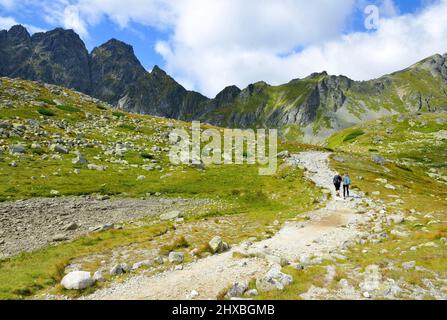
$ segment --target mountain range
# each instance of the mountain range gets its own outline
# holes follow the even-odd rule
[[[260,81],[242,89],[232,85],[224,89],[212,99],[197,92],[187,90],[156,65],[149,73],[139,62],[131,46],[116,39],[111,40],[89,52],[80,37],[72,30],[56,29],[31,35],[23,26],[17,25],[8,30],[0,31],[0,76],[37,81],[64,86],[87,94],[116,106],[126,111],[183,120],[197,120],[225,127],[277,127],[284,138],[309,142],[320,142],[335,132],[362,122],[398,113],[412,113],[421,111],[442,112],[447,110],[447,54],[442,55],[436,54],[405,69],[370,81],[355,81],[343,76],[332,76],[325,72],[315,73],[303,79],[297,79],[276,87]]]

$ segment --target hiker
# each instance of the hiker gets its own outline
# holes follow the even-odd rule
[[[349,197],[349,189],[351,184],[351,180],[349,174],[347,173],[346,172],[343,178],[343,190],[344,198]]]
[[[336,174],[333,179],[334,187],[335,185],[336,195],[338,197],[340,197],[340,190],[342,179],[342,177],[338,174]]]

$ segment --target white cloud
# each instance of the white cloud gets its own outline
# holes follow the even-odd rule
[[[412,15],[401,15],[394,0],[211,0],[32,0],[0,0],[0,5],[14,6],[28,4],[40,7],[51,24],[75,29],[84,38],[88,37],[88,30],[107,17],[121,28],[131,28],[132,22],[164,30],[168,38],[157,42],[154,49],[165,59],[167,71],[188,88],[196,89],[212,97],[225,86],[235,84],[242,88],[253,82],[264,80],[272,84],[283,83],[298,77],[304,77],[313,72],[325,70],[332,74],[344,74],[356,80],[370,79],[403,68],[427,56],[447,51],[447,0],[424,0],[426,8]],[[381,19],[379,29],[375,31],[344,33],[351,22],[354,10],[362,12],[365,6],[372,3],[380,7]]]
[[[14,25],[18,24],[17,23],[15,19],[10,17],[1,17],[0,15],[0,30],[6,30],[13,26]]]
[[[2,7],[8,10],[10,10],[14,8],[16,1],[14,0],[0,0],[0,7]]]
[[[14,18],[10,17],[4,17],[0,16],[0,30],[9,30],[12,26],[20,24],[20,23],[15,20]],[[44,30],[42,29],[31,25],[25,24],[21,24],[23,25],[27,28],[30,33],[42,32]]]
[[[155,49],[165,58],[169,72],[175,76],[184,79],[206,94],[213,96],[226,85],[234,84],[243,87],[252,82],[263,80],[273,84],[284,83],[293,78],[304,77],[313,72],[325,70],[332,74],[343,74],[357,80],[366,80],[404,68],[419,60],[435,53],[447,52],[447,0],[442,0],[417,14],[400,16],[392,1],[383,1],[381,6],[387,10],[382,16],[379,28],[376,32],[358,32],[335,37],[330,33],[325,33],[326,29],[335,30],[338,35],[345,18],[343,14],[332,18],[329,13],[336,8],[328,7],[328,13],[304,6],[308,11],[303,18],[297,15],[299,23],[291,22],[294,12],[299,12],[299,7],[290,7],[281,15],[281,9],[269,8],[268,12],[274,12],[271,17],[255,10],[247,4],[247,9],[242,5],[247,2],[238,1],[239,7],[224,6],[218,7],[217,12],[205,7],[205,11],[198,13],[194,7],[185,10],[176,25],[174,36],[167,42],[160,42]],[[280,54],[302,43],[307,44],[302,50],[285,55]],[[231,16],[232,9],[237,9],[239,13]],[[349,14],[349,3],[346,3],[346,14]],[[317,8],[326,8],[320,4]]]
[[[65,6],[63,13],[63,18],[62,16],[63,24],[64,28],[76,30],[76,31],[80,36],[85,37],[88,35],[87,29],[84,21],[81,19],[80,14],[78,7],[70,5],[66,7]]]
[[[168,71],[177,78],[188,79],[193,87],[209,95],[214,95],[226,85],[234,84],[244,86],[253,81],[259,80],[274,81],[280,79],[287,71],[274,68],[274,66],[281,67],[278,62],[286,59],[281,57],[292,53],[299,48],[335,38],[341,33],[355,6],[355,1],[351,0],[332,1],[328,0],[316,0],[311,2],[306,0],[261,1],[257,0],[217,0],[213,1],[193,0],[185,0],[177,3],[173,37],[167,42],[159,42],[155,49],[166,59]]]

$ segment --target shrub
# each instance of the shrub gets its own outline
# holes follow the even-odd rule
[[[176,238],[171,244],[165,245],[160,248],[159,253],[162,255],[167,255],[171,252],[178,249],[184,248],[188,248],[190,245],[187,241],[184,236],[179,236],[181,237]]]
[[[69,105],[60,105],[56,106],[58,109],[69,112],[80,112],[80,109],[77,108]]]
[[[141,157],[145,159],[149,159],[151,160],[155,158],[156,157],[152,154],[146,153],[141,153]]]
[[[56,103],[51,99],[43,97],[42,97],[38,99],[40,101],[50,105],[55,105]]]
[[[135,131],[136,127],[132,125],[126,124],[122,124],[117,127],[119,128],[133,131],[134,129]]]
[[[412,172],[414,171],[410,168],[402,164],[397,164],[396,166],[401,169],[408,172]]]
[[[115,112],[117,111],[113,112],[112,111],[112,115],[116,117],[121,118],[125,117],[125,114],[121,112]]]
[[[48,109],[44,108],[40,108],[37,110],[39,114],[46,116],[55,116],[55,113],[52,111]]]
[[[366,133],[363,130],[357,129],[347,135],[343,140],[343,142],[350,142],[354,140],[360,136],[364,135]]]

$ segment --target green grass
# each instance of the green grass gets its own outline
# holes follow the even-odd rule
[[[365,132],[363,130],[357,129],[351,132],[343,138],[343,142],[349,142],[353,141],[357,138],[365,134]]]
[[[125,113],[121,112],[114,111],[116,112],[112,112],[112,115],[118,118],[122,118],[125,117]]]
[[[147,242],[153,237],[162,234],[170,227],[166,224],[150,226],[122,231],[113,230],[80,238],[72,242],[42,249],[32,253],[23,253],[12,258],[6,259],[0,261],[0,299],[18,299],[28,297],[45,288],[54,286],[59,283],[64,274],[64,268],[72,260],[90,254],[108,250],[114,247],[139,242]]]
[[[56,108],[57,108],[64,111],[71,112],[78,112],[82,111],[78,108],[68,105],[57,105]]]
[[[49,105],[56,105],[56,104],[52,99],[44,97],[39,97],[38,100],[43,102]]]
[[[46,108],[44,108],[42,107],[37,110],[39,114],[46,116],[47,116],[51,117],[57,115],[54,112]]]

